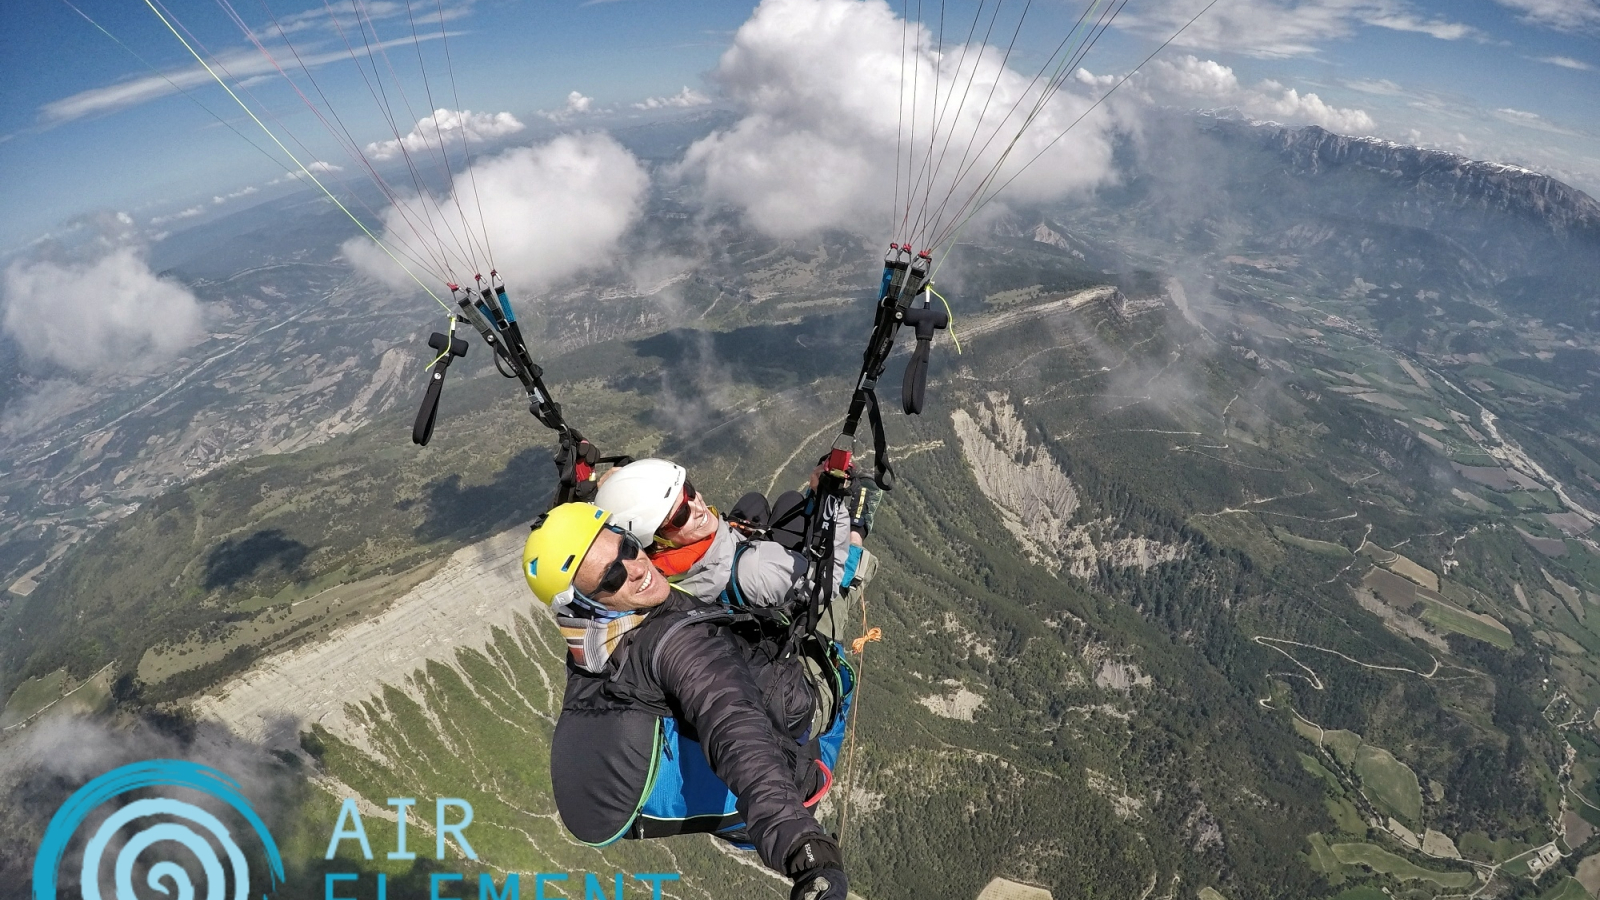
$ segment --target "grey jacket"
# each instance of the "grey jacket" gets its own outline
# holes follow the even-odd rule
[[[809,566],[803,555],[788,550],[775,541],[755,541],[749,549],[739,555],[738,585],[746,600],[751,606],[782,607],[795,588],[806,585]],[[748,539],[719,518],[715,538],[704,556],[682,575],[671,580],[682,590],[705,602],[714,601],[729,584],[737,548]],[[832,588],[838,592],[850,549],[850,518],[848,508],[840,503],[834,522],[834,557]]]

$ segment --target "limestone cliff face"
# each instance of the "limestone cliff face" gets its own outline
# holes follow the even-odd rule
[[[1462,214],[1506,214],[1538,223],[1552,235],[1587,234],[1592,238],[1600,233],[1600,203],[1580,190],[1546,175],[1516,166],[1472,160],[1452,153],[1397,144],[1373,138],[1338,135],[1314,125],[1300,128],[1264,128],[1256,133],[1296,171],[1310,176],[1346,167],[1364,170],[1387,181],[1417,199],[1395,207],[1399,216],[1432,224],[1432,220],[1449,215],[1459,218]]]
[[[1005,395],[992,393],[971,412],[957,408],[951,416],[965,458],[983,494],[995,505],[1007,530],[1016,538],[1030,561],[1087,580],[1097,572],[1102,562],[1116,568],[1138,567],[1144,569],[1184,557],[1188,547],[1169,544],[1125,532],[1112,519],[1102,518],[1073,524],[1082,502],[1076,486],[1043,446],[1031,440],[1026,427]]]
[[[1587,299],[1583,286],[1593,284],[1600,251],[1600,201],[1558,179],[1514,165],[1472,160],[1455,154],[1371,138],[1340,135],[1315,126],[1295,128],[1221,120],[1201,120],[1197,138],[1223,151],[1228,162],[1229,203],[1252,222],[1262,238],[1303,225],[1354,242],[1343,257],[1360,271],[1390,253],[1399,261],[1454,258],[1462,288],[1495,291],[1510,278],[1555,278]],[[1305,233],[1285,239],[1280,246],[1297,251],[1310,245]],[[1513,293],[1507,297],[1522,305],[1532,300],[1537,315],[1538,301]],[[1429,270],[1433,282],[1442,283],[1440,272]]]
[[[1048,453],[1030,443],[1025,427],[1008,401],[1001,395],[991,395],[990,404],[977,407],[977,419],[960,408],[951,415],[966,459],[984,495],[996,505],[1006,526],[1036,563],[1049,558],[1067,541],[1068,523],[1080,504],[1075,486]]]

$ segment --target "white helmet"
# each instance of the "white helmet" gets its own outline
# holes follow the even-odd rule
[[[647,548],[653,543],[655,534],[680,500],[687,477],[686,469],[663,459],[642,459],[613,470],[602,479],[593,502],[597,506],[611,513],[611,522],[629,531]]]

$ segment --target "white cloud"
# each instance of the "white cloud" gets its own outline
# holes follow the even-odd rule
[[[1353,90],[1378,96],[1401,97],[1411,95],[1408,91],[1395,82],[1385,79],[1363,79],[1344,82],[1345,86]]]
[[[738,207],[752,225],[773,236],[791,237],[834,226],[879,232],[885,226],[920,245],[933,229],[919,237],[898,226],[894,210],[911,182],[922,181],[912,212],[928,198],[931,213],[947,194],[955,197],[948,216],[994,166],[1039,94],[1026,77],[1001,66],[1001,49],[944,45],[941,58],[927,29],[905,25],[884,0],[764,0],[736,34],[713,77],[744,115],[738,123],[692,144],[677,173],[703,186],[709,201]],[[1100,184],[1111,176],[1111,148],[1104,111],[1093,114],[1068,138],[1049,146],[1092,102],[1068,89],[1047,102],[1006,160],[996,186],[1023,171],[1007,194],[1035,199],[1055,198]],[[928,128],[936,102],[944,113],[937,148],[930,154]],[[1043,152],[1040,162],[1022,171],[1024,164]],[[902,39],[908,76],[902,82]],[[910,166],[896,159],[914,153]],[[964,174],[960,161],[971,150]]]
[[[254,37],[264,43],[285,36],[316,30],[335,35],[343,32],[354,44],[363,27],[374,28],[373,23],[412,14],[412,9],[405,4],[388,0],[371,0],[358,6],[343,4],[317,6],[302,12],[277,17],[273,24],[261,26],[253,32]],[[415,22],[419,35],[438,28],[441,21],[453,21],[470,13],[472,4],[468,2],[454,5],[426,7],[427,12],[417,11]]]
[[[1493,115],[1503,121],[1518,126],[1552,134],[1557,134],[1575,137],[1585,137],[1578,132],[1562,126],[1549,120],[1537,113],[1511,108],[1498,108],[1493,111]]]
[[[1522,20],[1530,24],[1544,26],[1560,30],[1589,30],[1600,26],[1600,0],[1495,0],[1501,5],[1519,12]]]
[[[251,195],[259,192],[259,188],[253,185],[224,195],[217,195],[213,197],[213,204],[219,205],[232,200]]]
[[[667,97],[652,97],[633,105],[639,109],[678,108],[684,108],[709,104],[712,100],[705,95],[685,85],[678,94]]]
[[[153,217],[148,224],[155,226],[160,226],[168,222],[180,220],[197,216],[205,211],[205,207],[202,203],[167,215]]]
[[[469,186],[466,172],[455,177],[464,208],[474,194],[479,200],[499,270],[528,290],[541,290],[588,267],[604,264],[611,257],[622,234],[638,219],[649,178],[636,159],[607,135],[563,135],[544,145],[517,148],[473,164]],[[449,249],[481,240],[475,215],[464,226],[453,202],[412,197],[383,212],[385,232],[396,245],[417,243],[416,232],[442,235],[436,245]],[[415,284],[382,250],[363,237],[346,242],[341,249],[357,270],[399,289],[415,288]]]
[[[1438,18],[1425,20],[1414,14],[1405,0],[1230,0],[1216,4],[1174,40],[1175,45],[1208,50],[1227,50],[1268,59],[1313,55],[1327,41],[1349,37],[1362,25],[1427,34],[1440,39],[1451,40],[1480,35],[1476,28]],[[1203,0],[1161,0],[1149,8],[1122,12],[1115,24],[1159,41],[1170,37],[1204,6]]]
[[[321,160],[305,164],[304,169],[296,169],[288,172],[268,182],[269,186],[292,181],[308,181],[307,173],[316,176],[344,171],[343,167]]]
[[[170,70],[161,74],[139,77],[104,87],[87,90],[43,105],[39,110],[41,119],[51,126],[95,114],[109,113],[213,82],[213,76],[198,64],[192,67]],[[277,72],[277,65],[253,48],[223,52],[212,65],[220,73],[226,70],[226,80],[237,81]],[[357,53],[358,57],[394,47],[439,39],[442,35],[436,31],[371,44],[371,53],[364,47]],[[313,69],[334,62],[351,60],[350,50],[316,53],[301,53],[297,63]]]
[[[1242,108],[1253,114],[1290,123],[1306,123],[1318,125],[1335,132],[1357,135],[1372,134],[1376,124],[1370,115],[1362,109],[1334,107],[1323,101],[1317,94],[1309,92],[1302,95],[1296,89],[1283,86],[1274,80],[1263,80],[1257,88],[1244,94]]]
[[[475,113],[470,110],[457,111],[441,108],[417,122],[412,131],[400,139],[371,143],[366,146],[365,152],[372,160],[385,160],[400,155],[402,147],[406,152],[422,152],[432,148],[448,155],[449,151],[463,142],[479,143],[521,131],[526,127],[509,112],[489,113]]]
[[[1264,80],[1252,87],[1242,85],[1231,68],[1212,60],[1202,60],[1190,54],[1174,58],[1157,60],[1129,80],[1136,95],[1152,102],[1186,106],[1215,107],[1235,107],[1251,116],[1292,124],[1315,124],[1339,133],[1365,135],[1374,132],[1376,123],[1366,111],[1356,108],[1340,108],[1329,105],[1315,93],[1304,93],[1273,80]],[[1366,83],[1370,93],[1398,93],[1401,89],[1390,81]],[[1100,81],[1095,76],[1080,70],[1079,79],[1087,82]]]
[[[202,335],[199,301],[186,287],[154,275],[138,248],[123,245],[86,262],[60,262],[36,259],[15,261],[5,269],[0,324],[29,358],[48,360],[76,372],[144,370],[178,353]],[[43,298],[60,296],[94,298],[85,315],[62,315],[57,308],[40,306]]]
[[[1550,56],[1546,57],[1539,57],[1534,60],[1564,68],[1581,71],[1594,71],[1594,65],[1566,56]]]
[[[587,96],[576,90],[572,90],[569,94],[562,109],[553,112],[541,111],[541,115],[557,123],[565,123],[575,117],[595,111],[592,97]]]
[[[1426,34],[1437,39],[1450,41],[1459,40],[1463,38],[1481,36],[1481,32],[1471,26],[1437,19],[1426,21],[1407,13],[1390,13],[1373,16],[1364,20],[1367,24],[1392,30]]]

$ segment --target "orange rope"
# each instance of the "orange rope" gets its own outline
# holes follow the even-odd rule
[[[866,601],[864,595],[861,599],[862,620],[861,625],[863,634],[851,642],[852,651],[860,657],[858,662],[849,722],[847,726],[848,742],[845,765],[841,780],[843,798],[839,820],[838,840],[842,850],[846,840],[846,826],[852,791],[856,743],[856,726],[860,711],[861,699],[865,676],[865,648],[868,642],[882,641],[882,629],[878,627],[868,627]]]

